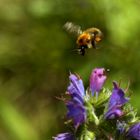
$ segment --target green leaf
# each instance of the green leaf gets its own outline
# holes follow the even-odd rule
[[[80,140],[95,140],[95,135],[93,131],[92,132],[87,130],[83,132],[80,138]]]
[[[138,121],[139,121],[139,117],[137,117],[137,110],[132,107],[131,104],[126,104],[123,109],[123,110],[125,114],[123,117],[123,119],[126,119],[124,120],[130,124],[132,124]]]
[[[111,94],[111,91],[108,89],[103,88],[103,89],[99,94],[97,100],[95,96],[91,97],[91,101],[94,107],[97,108],[101,107],[102,106],[107,102],[108,102],[108,100]]]

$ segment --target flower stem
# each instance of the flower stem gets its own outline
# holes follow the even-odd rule
[[[94,111],[93,109],[92,114],[96,125],[99,125],[99,120]]]

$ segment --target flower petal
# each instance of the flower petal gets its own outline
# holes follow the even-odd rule
[[[118,119],[116,124],[118,132],[121,134],[125,133],[125,130],[127,125],[125,121],[120,121]]]
[[[93,95],[94,95],[95,92],[99,92],[102,88],[105,82],[107,77],[106,77],[105,73],[105,69],[103,68],[97,68],[93,69],[93,70],[90,77],[90,88]]]
[[[76,93],[80,95],[81,96],[85,96],[85,91],[84,87],[83,82],[78,75],[70,74],[69,78],[70,80],[70,84],[67,89],[67,91],[71,94]]]
[[[119,117],[123,115],[123,112],[121,108],[123,105],[129,101],[129,99],[125,97],[125,95],[122,89],[120,88],[119,87],[117,83],[115,82],[113,82],[114,87],[112,93],[112,95],[110,97],[108,106],[108,110],[105,114],[105,119],[114,119]]]
[[[72,101],[73,101],[78,103],[82,105],[84,104],[84,100],[83,99],[79,94],[74,93],[71,95]]]
[[[138,123],[137,123],[130,127],[130,128],[127,133],[127,138],[130,139],[128,138],[133,139],[140,140],[140,122]]]
[[[53,136],[54,140],[76,140],[73,135],[74,134],[68,133],[63,133],[59,134],[55,137],[54,138]]]
[[[119,87],[116,82],[113,82],[114,88],[112,92],[112,94],[109,101],[109,108],[110,108],[114,106],[121,106],[128,102],[129,100],[129,99],[125,97],[125,95],[124,91],[120,88]]]
[[[70,101],[66,103],[67,109],[68,109],[67,116],[68,118],[73,120],[75,128],[76,127],[77,127],[84,122],[85,122],[86,118],[86,111],[83,105],[79,104],[75,102]]]
[[[108,110],[106,114],[105,115],[105,119],[113,119],[118,118],[123,115],[123,113],[121,109],[119,108],[113,108],[109,110]]]

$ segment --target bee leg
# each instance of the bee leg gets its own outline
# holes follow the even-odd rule
[[[77,50],[79,54],[84,56],[85,54],[85,49],[89,48],[88,47],[84,45],[85,46],[80,46]]]
[[[77,50],[78,54],[83,55],[83,57],[85,53],[85,49],[79,48]]]
[[[84,56],[85,54],[85,49],[81,49],[80,52],[80,54]]]
[[[90,43],[92,43],[93,48],[95,48],[95,49],[99,47],[96,46],[96,42],[94,40]]]

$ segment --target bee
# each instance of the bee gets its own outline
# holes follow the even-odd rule
[[[102,40],[103,35],[100,29],[92,27],[93,28],[89,28],[83,31],[82,30],[80,26],[78,25],[76,25],[71,22],[66,22],[64,26],[65,29],[69,32],[77,35],[77,39],[76,41],[77,47],[76,51],[80,54],[84,56],[85,55],[85,51],[86,49],[95,48],[95,49],[97,48],[97,44]]]

